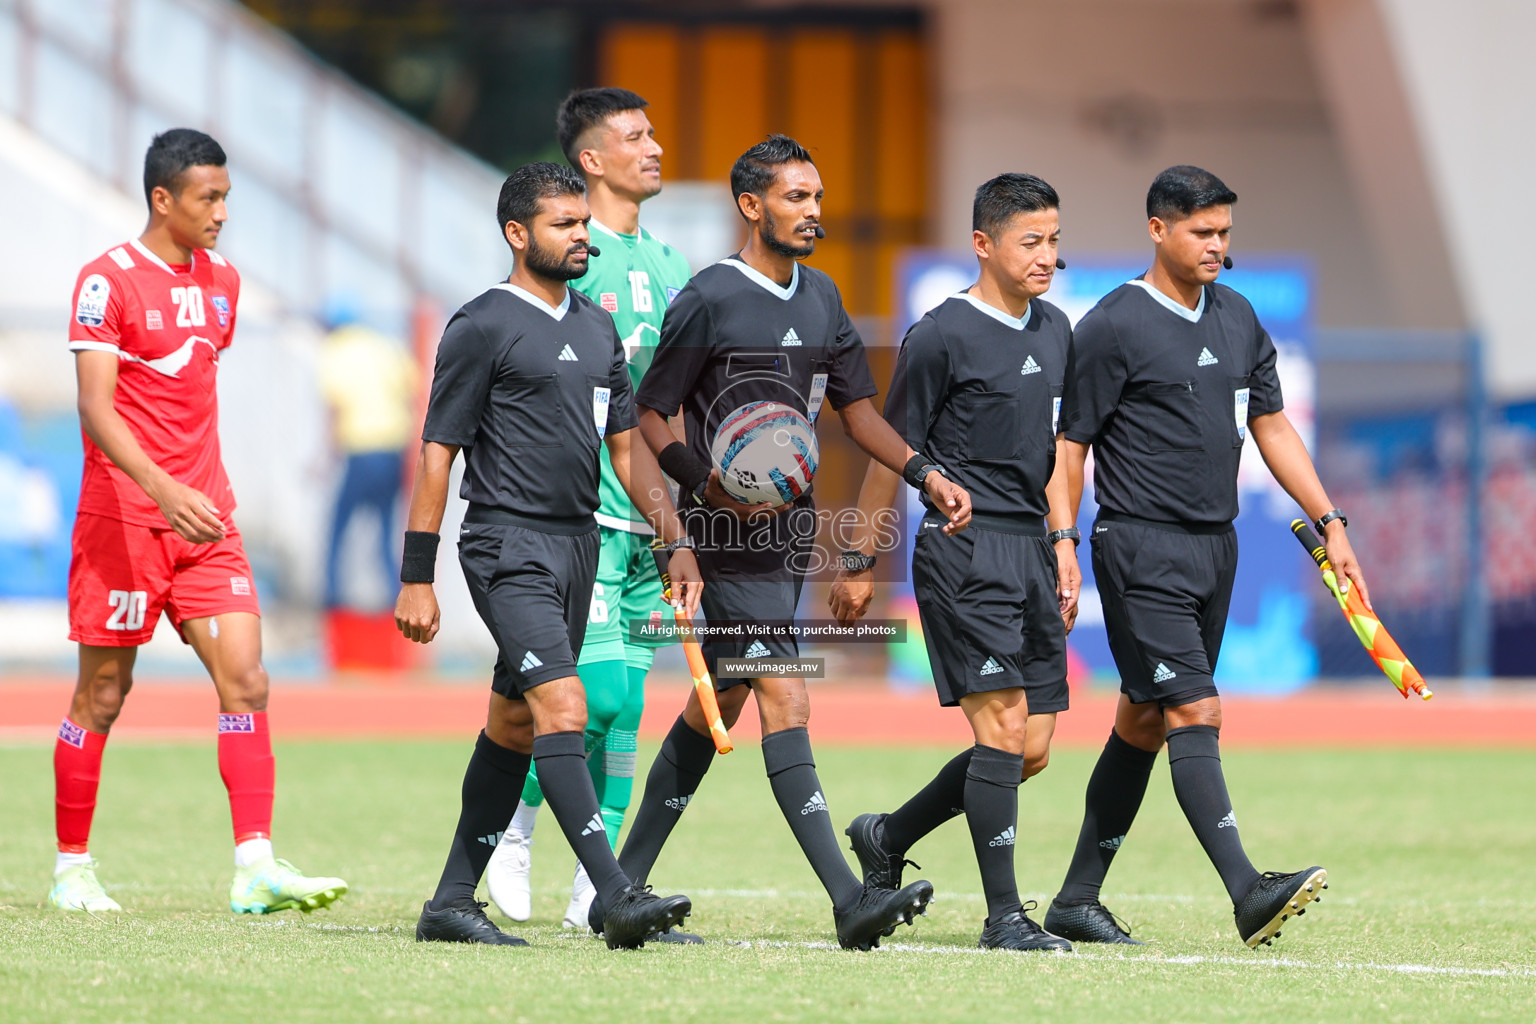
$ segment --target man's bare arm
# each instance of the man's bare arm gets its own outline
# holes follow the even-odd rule
[[[428,441],[423,443],[419,454],[406,528],[409,532],[438,533],[443,519],[450,482],[451,467],[460,447]],[[406,638],[419,643],[430,643],[440,629],[440,612],[432,583],[403,583],[399,594],[395,616],[398,628]]]
[[[686,532],[678,516],[662,473],[647,440],[645,446],[632,443],[639,430],[633,429],[608,434],[605,439],[615,475],[637,509],[646,517],[663,541],[669,543],[685,538]],[[702,583],[694,553],[686,548],[673,551],[669,559],[668,570],[674,585],[674,599],[682,602],[689,617],[697,614]]]

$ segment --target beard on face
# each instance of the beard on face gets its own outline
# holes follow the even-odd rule
[[[815,240],[811,239],[799,245],[781,240],[778,236],[778,224],[765,206],[764,211],[764,225],[761,233],[764,244],[772,251],[781,256],[792,259],[802,259],[814,254]]]
[[[526,268],[531,273],[541,277],[562,282],[577,279],[585,275],[588,268],[588,264],[579,264],[570,257],[587,250],[585,245],[572,245],[561,254],[552,248],[545,249],[539,245],[531,231],[528,237],[528,247],[524,256]]]

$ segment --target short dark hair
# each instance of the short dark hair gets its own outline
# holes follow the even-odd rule
[[[174,195],[179,193],[179,180],[188,169],[195,166],[209,166],[222,167],[226,165],[226,155],[220,144],[207,134],[193,129],[176,128],[155,136],[145,155],[143,179],[145,197],[148,204],[155,187],[162,187]]]
[[[1187,217],[1199,210],[1219,205],[1230,205],[1237,201],[1237,194],[1211,172],[1192,165],[1177,165],[1162,171],[1154,180],[1147,195],[1146,206],[1148,219],[1155,217],[1167,221]]]
[[[633,91],[616,87],[601,87],[572,91],[562,103],[556,115],[556,135],[560,149],[572,166],[578,166],[579,141],[590,129],[601,124],[614,114],[624,111],[646,109],[649,103]]]
[[[750,148],[738,158],[731,169],[730,182],[733,200],[746,192],[762,197],[775,180],[778,167],[790,163],[802,162],[814,165],[814,161],[808,151],[794,139],[781,134],[773,134]]]
[[[1019,173],[1004,173],[986,181],[976,191],[973,203],[972,229],[981,231],[994,239],[1005,229],[1009,220],[1017,214],[1059,208],[1060,204],[1058,193],[1047,183],[1035,175]]]
[[[497,203],[498,226],[504,234],[507,222],[516,222],[528,227],[539,211],[540,200],[572,195],[584,195],[586,191],[585,179],[570,167],[547,161],[527,163],[513,171],[502,184]]]

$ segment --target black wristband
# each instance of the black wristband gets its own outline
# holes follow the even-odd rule
[[[1050,531],[1047,536],[1048,542],[1054,545],[1062,540],[1071,540],[1076,547],[1080,542],[1081,538],[1080,530],[1074,526],[1072,527]]]
[[[938,465],[921,453],[915,453],[906,463],[902,471],[902,476],[910,485],[919,490],[923,490],[927,474],[926,470],[938,470]]]
[[[407,530],[405,535],[400,577],[401,583],[433,583],[435,579],[435,564],[440,537],[438,533]]]
[[[662,470],[681,486],[683,492],[693,492],[706,482],[710,474],[710,467],[694,455],[683,442],[673,442],[658,455],[657,462]]]

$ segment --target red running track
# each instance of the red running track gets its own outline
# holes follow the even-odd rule
[[[1282,698],[1224,697],[1223,744],[1246,746],[1473,746],[1536,747],[1536,693],[1496,689],[1481,692],[1446,689],[1429,702],[1404,701],[1385,684],[1357,689],[1312,689]],[[320,686],[275,684],[269,710],[272,731],[278,738],[470,736],[483,725],[488,693],[480,686],[383,676],[372,682],[342,681]],[[939,708],[932,694],[900,695],[877,682],[816,685],[811,683],[812,735],[820,742],[960,745],[972,741],[960,710]],[[212,685],[137,683],[113,734],[127,738],[212,738],[217,707]],[[0,682],[0,737],[41,739],[52,736],[69,703],[72,680],[36,678]],[[1115,695],[1075,693],[1071,710],[1057,717],[1056,743],[1096,747],[1102,743],[1114,718]],[[685,682],[663,676],[652,683],[641,732],[652,739],[662,737],[688,696]],[[732,735],[741,742],[760,738],[757,717],[750,705]]]

